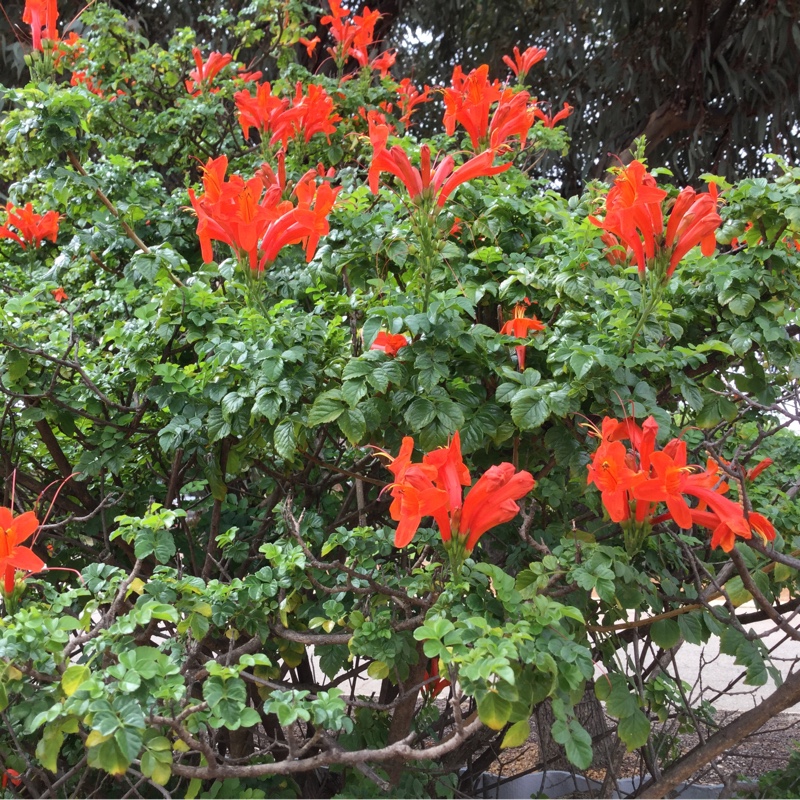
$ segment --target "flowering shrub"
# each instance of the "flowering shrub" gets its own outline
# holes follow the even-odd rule
[[[0,236],[0,390],[4,399],[0,443],[6,489],[0,514],[3,620],[0,629],[1,791],[43,797],[167,792],[170,796],[451,795],[468,789],[477,755],[526,741],[534,708],[551,705],[552,735],[575,766],[585,770],[598,747],[575,710],[588,687],[618,722],[611,735],[662,775],[656,794],[680,773],[664,744],[705,708],[669,666],[642,669],[681,643],[719,638],[755,686],[768,680],[769,656],[736,609],[744,601],[795,638],[778,597],[797,588],[799,445],[788,424],[797,420],[800,169],[776,162],[780,176],[675,189],[636,157],[580,197],[563,199],[532,173],[545,148],[564,148],[561,111],[479,68],[438,91],[390,75],[394,55],[375,40],[376,12],[352,14],[333,1],[318,25],[328,28],[336,76],[310,75],[292,57],[321,43],[293,4],[258,2],[236,21],[220,14],[231,54],[200,47],[191,30],[178,31],[166,51],[151,45],[110,8],[96,4],[82,14],[83,33],[62,52],[54,5],[30,1],[27,15],[38,44],[29,57],[34,82],[7,93],[0,128],[3,179],[11,186]],[[424,142],[407,133],[415,108],[443,98],[442,134]],[[506,61],[518,80],[532,87],[544,51],[532,46]],[[267,31],[275,57],[263,76],[238,58]],[[800,688],[789,678],[780,702],[797,702]],[[320,788],[318,766],[333,767]]]

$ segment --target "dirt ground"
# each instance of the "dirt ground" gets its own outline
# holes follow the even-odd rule
[[[693,783],[734,785],[743,784],[740,788],[746,791],[746,784],[756,782],[758,777],[769,771],[784,767],[789,755],[796,743],[800,746],[800,714],[783,714],[774,718],[758,731],[743,741],[736,747],[693,777]],[[504,751],[488,771],[503,777],[509,777],[543,769],[541,762],[539,741],[534,731],[525,745]],[[624,755],[618,774],[620,778],[637,776],[648,772],[638,753]],[[698,744],[698,734],[679,734],[673,756],[684,754]],[[714,717],[715,726],[721,726],[731,721],[737,716],[737,712],[718,712]],[[595,768],[586,771],[585,776],[602,782],[606,771],[603,765],[599,764]],[[566,765],[558,764],[549,768],[566,769]],[[709,735],[715,731],[710,727],[704,734]]]

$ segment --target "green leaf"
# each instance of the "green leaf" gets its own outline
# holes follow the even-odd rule
[[[228,420],[243,404],[244,398],[236,392],[230,392],[224,396],[221,402],[221,407],[223,415]]]
[[[512,725],[506,733],[500,746],[501,749],[511,748],[521,746],[526,742],[530,735],[530,724],[528,720],[521,720]]]
[[[340,390],[335,389],[320,394],[316,399],[308,415],[308,426],[314,426],[334,421],[343,413],[346,407]]]
[[[276,426],[273,439],[276,451],[278,455],[286,460],[290,460],[294,457],[296,450],[296,436],[293,422],[289,419],[285,419]]]
[[[568,722],[558,719],[554,723],[551,730],[554,740],[560,744],[564,745],[567,758],[572,764],[580,769],[586,769],[590,766],[592,759],[592,738],[574,717]]]
[[[686,614],[680,615],[677,619],[681,634],[688,643],[698,645],[707,640],[707,634],[703,622],[703,618],[701,612],[691,612]]]
[[[753,599],[751,593],[745,588],[741,577],[735,576],[724,585],[732,604],[737,607]]]
[[[172,758],[171,753],[166,753],[166,758],[160,757],[165,754],[156,754],[147,749],[142,756],[141,761],[141,770],[143,775],[149,778],[156,784],[163,786],[168,782],[171,776],[171,772]]]
[[[224,417],[221,409],[216,407],[209,410],[206,422],[206,426],[210,442],[215,442],[228,436],[231,431],[231,424]]]
[[[90,767],[103,770],[112,775],[123,775],[127,770],[131,762],[122,752],[117,741],[113,737],[95,746],[87,748],[87,762]]]
[[[450,433],[454,433],[462,427],[464,423],[464,415],[460,406],[454,402],[445,400],[436,404],[436,417],[440,424]]]
[[[514,424],[522,431],[537,429],[546,420],[549,414],[549,410],[545,399],[541,397],[539,389],[526,388],[517,392],[511,403],[511,414]]]
[[[346,409],[338,419],[338,425],[351,444],[356,444],[362,440],[366,432],[366,422],[363,413],[357,409]]]
[[[597,679],[594,685],[595,696],[601,701],[605,701],[609,696],[613,688],[613,685],[609,676],[607,675],[600,675]]]
[[[361,379],[355,379],[343,381],[341,390],[343,400],[353,409],[358,403],[367,393],[367,386],[365,380]]]
[[[733,313],[742,316],[749,316],[755,305],[755,298],[748,294],[743,294],[733,298],[729,303],[728,306]]]
[[[389,677],[391,673],[389,665],[381,661],[374,661],[369,664],[367,671],[369,677],[375,680],[383,680]]]
[[[634,714],[620,720],[618,727],[618,734],[620,738],[625,744],[629,752],[645,745],[650,734],[651,724],[648,718],[641,710],[637,708]]]
[[[650,627],[650,633],[652,638],[656,645],[666,650],[676,645],[682,636],[678,622],[671,618],[656,621]]]
[[[432,402],[425,398],[420,397],[414,400],[406,410],[404,417],[412,432],[416,433],[432,422],[436,415],[436,408]]]
[[[638,708],[638,700],[629,690],[627,683],[623,677],[615,674],[612,679],[613,688],[606,700],[606,710],[608,714],[616,718],[621,719],[631,716]]]
[[[594,364],[594,355],[583,353],[579,351],[575,351],[570,358],[570,366],[578,379],[583,378],[589,371]]]
[[[47,726],[44,730],[41,738],[37,744],[35,753],[36,757],[39,761],[46,769],[55,774],[58,770],[58,758],[64,739],[60,720]]]

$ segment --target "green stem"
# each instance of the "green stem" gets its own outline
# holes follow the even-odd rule
[[[420,209],[418,219],[414,227],[420,246],[420,263],[423,273],[423,312],[428,312],[432,280],[432,273],[437,260],[436,252],[434,248],[433,237],[433,229],[435,221],[435,217],[431,215],[424,209]]]
[[[663,283],[659,280],[659,276],[652,271],[648,271],[648,283],[642,281],[642,299],[641,303],[642,309],[641,314],[628,343],[621,353],[622,356],[633,350],[636,339],[650,315],[653,311],[660,300]],[[648,300],[644,299],[649,296]]]

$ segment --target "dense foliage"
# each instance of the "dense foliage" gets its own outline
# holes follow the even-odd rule
[[[756,686],[777,672],[737,606],[752,598],[759,614],[798,638],[786,619],[797,583],[799,443],[788,427],[797,420],[800,169],[776,160],[781,176],[679,190],[640,157],[582,195],[564,199],[534,173],[543,154],[567,146],[561,122],[518,83],[500,84],[485,69],[455,70],[444,98],[443,133],[418,141],[412,123],[430,94],[387,73],[391,58],[374,46],[376,17],[329,6],[334,75],[315,77],[294,61],[298,44],[315,51],[305,21],[282,3],[258,2],[235,20],[224,12],[212,23],[228,33],[230,54],[203,50],[191,29],[178,30],[165,48],[150,44],[110,8],[97,4],[84,14],[85,34],[60,41],[52,2],[29,0],[40,47],[29,56],[31,83],[6,93],[0,172],[11,188],[0,231],[0,451],[4,488],[0,543],[4,615],[0,629],[0,755],[5,791],[32,796],[307,796],[327,765],[324,792],[346,796],[452,796],[495,751],[525,741],[534,708],[550,703],[553,737],[581,770],[607,742],[593,741],[574,710],[589,687],[618,722],[612,742],[639,752],[652,775],[671,774],[677,731],[707,718],[709,706],[676,676],[666,653],[716,636]],[[235,57],[276,27],[280,77],[268,85]],[[535,74],[542,53],[511,59],[516,72]]]

